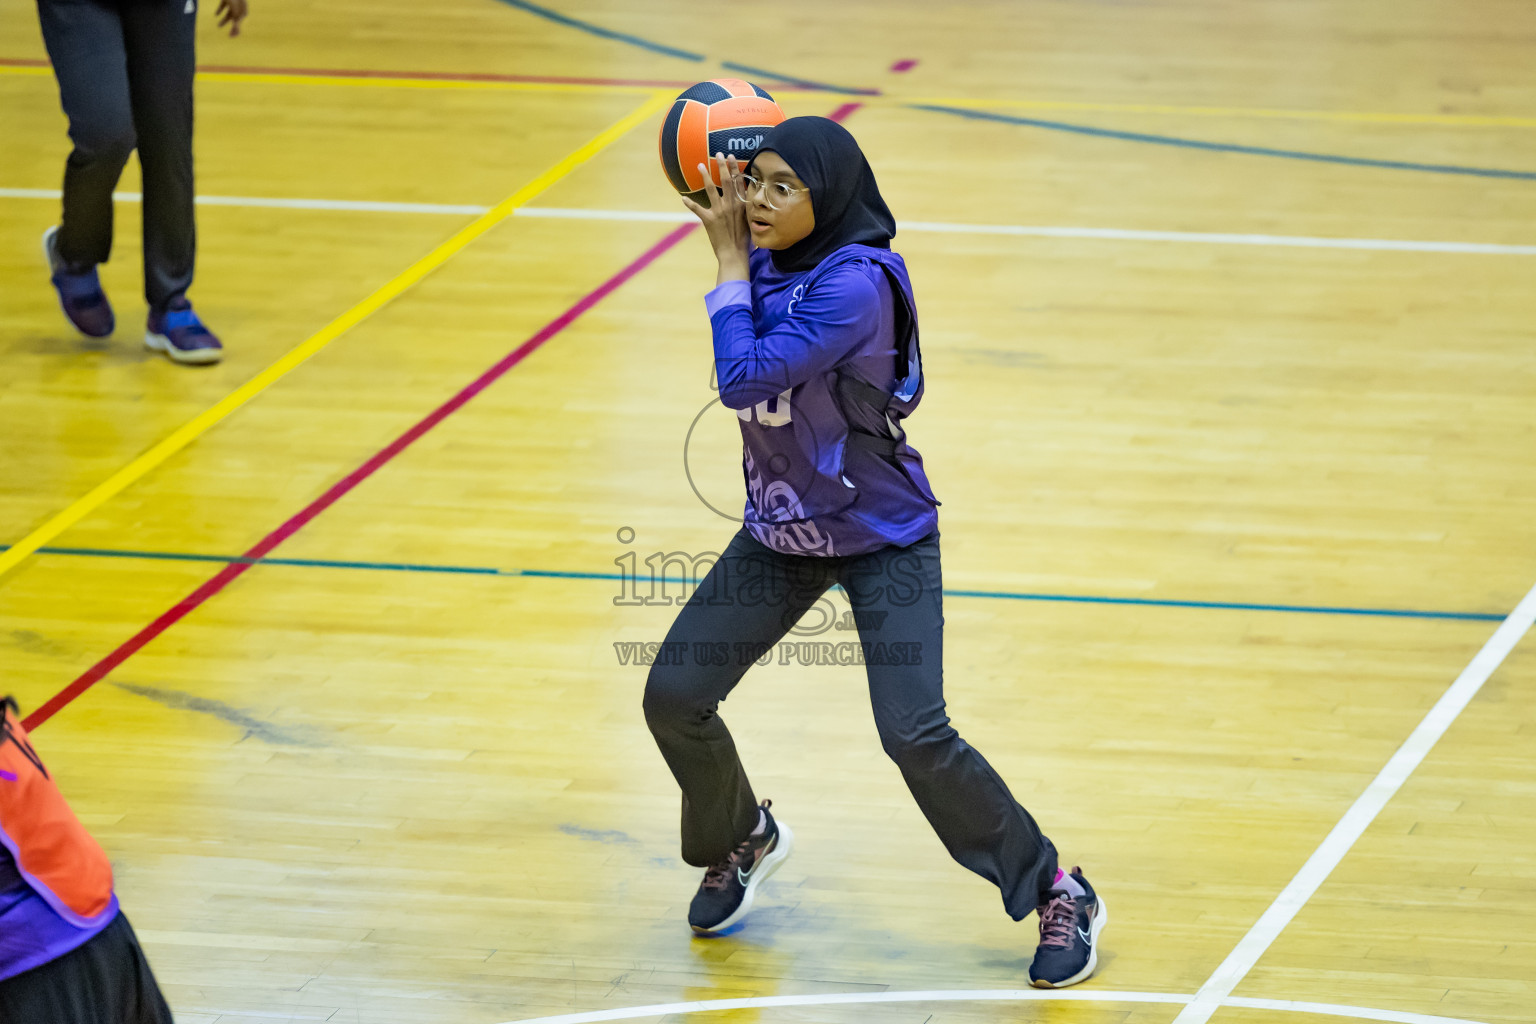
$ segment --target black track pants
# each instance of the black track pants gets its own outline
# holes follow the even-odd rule
[[[162,308],[186,292],[192,281],[195,247],[192,141],[195,14],[187,0],[37,0],[42,31],[55,72],[74,147],[65,164],[59,252],[65,263],[83,268],[109,259],[113,234],[112,193],[130,153],[138,148],[143,177],[144,272],[146,297],[152,307]]]
[[[773,551],[740,531],[679,614],[650,673],[643,702],[647,722],[682,792],[682,856],[691,865],[706,866],[723,861],[756,823],[756,800],[730,735],[717,709],[761,652],[775,646],[834,582],[847,592],[859,629],[875,720],[883,748],[899,768],[918,805],[952,856],[961,864],[999,886],[1007,912],[1018,921],[1033,911],[1055,879],[1057,851],[986,760],[959,736],[946,715],[942,687],[942,600],[938,533],[904,548],[888,547],[863,555],[831,558],[788,555]],[[826,635],[806,639],[832,642]]]

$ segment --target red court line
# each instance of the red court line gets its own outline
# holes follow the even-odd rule
[[[569,77],[467,72],[397,71],[374,69],[340,69],[230,65],[198,65],[197,71],[207,73],[294,75],[366,79],[388,79],[565,85],[632,86],[651,88],[687,88],[695,83],[691,81],[590,77]],[[0,66],[27,67],[50,67],[50,62],[44,59],[0,58]],[[777,91],[793,91],[811,88],[792,84],[775,86]]]
[[[577,302],[476,379],[244,553],[242,557],[255,560],[264,557],[451,414],[459,409],[551,338],[659,258],[699,226],[697,222],[680,225],[612,277]],[[27,716],[22,725],[30,732],[36,729],[138,651],[251,568],[254,562],[233,562],[140,631]],[[840,122],[864,105],[856,102],[843,104],[827,116]]]
[[[245,558],[260,560],[437,425],[471,400],[550,339],[659,258],[700,225],[691,222],[674,229],[627,266],[592,291],[429,414],[244,553]],[[232,563],[129,639],[26,717],[23,724],[29,732],[37,728],[159,635],[214,596],[252,567],[253,562]]]
[[[370,69],[330,69],[228,65],[202,65],[197,68],[198,72],[219,73],[293,75],[371,79],[410,79],[419,80],[505,83],[636,86],[662,88],[686,88],[695,83],[682,81],[593,77],[569,77],[467,72],[397,71]]]

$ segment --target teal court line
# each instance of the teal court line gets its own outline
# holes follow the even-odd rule
[[[1115,130],[1088,125],[933,104],[909,103],[906,107],[955,117],[1027,127],[1140,144],[1179,147],[1201,151],[1334,164],[1358,167],[1536,182],[1536,171],[1468,166],[1454,164],[1394,160],[1256,146],[1156,134]],[[709,63],[710,57],[582,20],[527,0],[498,0],[504,5],[579,31],[658,54],[695,63]],[[717,64],[727,70],[811,89],[850,95],[882,95],[881,90],[834,85],[722,59]]]
[[[926,104],[906,104],[909,108],[966,118],[1123,141],[1217,152],[1395,170],[1403,170],[1429,173],[1536,181],[1536,172],[1380,159],[1217,142],[1179,137],[1108,129],[1079,124],[1013,115],[981,110]]]
[[[572,29],[663,55],[696,63],[709,62],[706,55],[674,47],[635,35],[610,29],[525,0],[499,0],[503,4]],[[722,60],[718,65],[727,70],[747,73],[775,81],[818,90],[851,95],[880,95],[879,89],[845,87]]]
[[[247,564],[286,567],[483,576],[621,581],[628,578],[620,573],[486,567],[416,563],[268,557],[256,559],[225,555],[71,547],[42,547],[38,553],[45,555],[229,564]],[[1341,606],[1184,600],[971,589],[944,589],[947,597],[1119,606],[1265,612],[1450,621],[1501,622],[1506,616],[1502,613],[1376,608]],[[0,545],[0,551],[8,550],[9,545]]]

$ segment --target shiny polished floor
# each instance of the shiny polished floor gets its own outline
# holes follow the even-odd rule
[[[101,342],[71,334],[48,289],[36,242],[53,219],[67,138],[31,4],[0,7],[0,543],[0,684],[42,721],[34,739],[115,864],[120,893],[181,1024],[595,1021],[1162,1024],[1536,1023],[1536,656],[1525,630],[1536,566],[1536,10],[1521,2],[873,3],[726,6],[461,0],[335,5],[256,0],[244,34],[227,40],[202,12],[197,142],[200,260],[193,300],[230,349],[218,368],[181,369],[140,348],[139,205],[119,201],[117,250],[103,271],[120,327]],[[638,713],[645,673],[626,645],[661,640],[676,607],[622,603],[627,566],[720,550],[741,485],[733,416],[712,401],[703,301],[713,263],[655,166],[660,104],[691,81],[731,74],[762,82],[791,114],[844,112],[897,216],[923,319],[927,398],[909,426],[944,503],[950,713],[1112,907],[1097,978],[1067,993],[1024,992],[1035,923],[1010,923],[988,885],[949,862],[878,747],[859,669],[778,663],[755,669],[725,709],[758,788],[796,829],[798,848],[739,934],[695,941],[682,919],[698,877],[676,858],[676,792]]]

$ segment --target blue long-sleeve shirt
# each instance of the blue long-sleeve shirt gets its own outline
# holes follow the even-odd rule
[[[750,282],[726,282],[705,296],[713,332],[716,373],[722,403],[738,412],[742,429],[747,497],[743,521],[754,538],[773,549],[789,553],[826,556],[859,554],[887,545],[908,545],[936,529],[937,513],[920,459],[901,434],[894,462],[848,441],[851,423],[862,432],[892,434],[891,425],[869,408],[847,408],[835,385],[840,374],[852,376],[898,397],[889,414],[897,422],[915,408],[922,392],[913,335],[911,366],[898,366],[898,303],[911,310],[910,286],[899,255],[856,244],[838,250],[809,272],[778,272],[766,250],[755,250],[750,259]],[[893,278],[904,294],[893,292]]]

